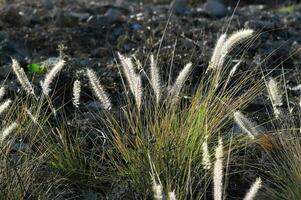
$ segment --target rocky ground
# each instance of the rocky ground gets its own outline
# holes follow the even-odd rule
[[[286,82],[289,87],[297,86],[300,82],[301,53],[301,4],[281,2],[272,4],[270,0],[256,2],[259,4],[250,4],[254,1],[244,1],[235,9],[235,4],[226,1],[227,9],[224,13],[216,13],[209,9],[207,5],[201,2],[193,1],[188,2],[185,6],[175,7],[172,14],[169,3],[162,3],[125,1],[115,4],[103,1],[91,1],[52,0],[30,1],[14,0],[0,3],[0,85],[5,82],[11,94],[20,92],[20,87],[11,71],[11,57],[17,58],[37,87],[45,72],[33,74],[29,64],[51,63],[55,62],[59,56],[64,56],[68,63],[61,74],[57,86],[65,89],[64,97],[57,100],[62,101],[71,97],[71,83],[75,78],[86,79],[83,75],[84,70],[89,66],[97,71],[101,81],[112,98],[113,103],[117,104],[118,98],[123,92],[120,76],[117,67],[116,52],[131,55],[141,61],[140,73],[148,72],[149,63],[148,58],[150,54],[159,52],[159,67],[167,82],[170,69],[174,76],[187,62],[192,61],[194,69],[189,81],[192,90],[206,68],[214,45],[216,40],[221,33],[226,31],[230,33],[241,28],[252,28],[259,34],[253,45],[246,52],[242,66],[239,70],[249,70],[260,65],[264,73],[276,77],[285,72]],[[250,106],[249,111],[252,112],[264,109],[268,101],[267,95],[263,94]],[[91,108],[100,106],[90,98],[91,94],[87,91],[83,96],[82,104]],[[295,103],[300,94],[300,89],[289,90],[292,103]],[[258,114],[256,118],[265,118]],[[88,88],[88,84],[83,87]],[[231,190],[235,190],[235,185]]]
[[[215,42],[220,33],[226,31],[231,32],[246,27],[254,28],[260,35],[249,50],[243,65],[243,69],[247,70],[261,63],[265,70],[275,69],[273,73],[278,75],[282,67],[286,70],[298,70],[300,66],[300,53],[297,53],[301,43],[301,6],[296,4],[263,4],[251,4],[247,1],[243,1],[233,14],[234,4],[226,1],[228,7],[224,17],[219,17],[203,3],[192,2],[175,9],[173,14],[170,13],[170,4],[146,2],[142,3],[123,1],[116,4],[100,1],[57,1],[49,0],[25,2],[26,1],[17,1],[1,2],[0,9],[0,77],[3,81],[10,72],[11,57],[18,59],[26,70],[28,64],[36,63],[51,62],[62,52],[68,60],[68,64],[63,73],[65,82],[81,75],[80,71],[88,67],[94,68],[99,74],[109,93],[116,94],[121,90],[120,81],[117,71],[115,55],[117,51],[126,54],[132,54],[142,62],[141,68],[147,71],[148,67],[147,58],[151,52],[156,53],[162,41],[160,52],[160,63],[162,74],[168,76],[169,66],[173,65],[174,73],[190,59],[195,67],[191,80],[192,84],[196,80],[207,65],[209,57]],[[16,91],[18,85],[14,80],[14,75],[7,78],[11,81],[11,89]],[[290,73],[297,77],[290,77],[293,86],[298,79],[298,73]],[[38,84],[39,79],[43,74],[35,75]],[[171,65],[171,55],[175,55]]]

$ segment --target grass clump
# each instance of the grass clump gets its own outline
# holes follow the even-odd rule
[[[209,163],[212,156],[212,149],[216,144],[218,135],[223,135],[231,121],[233,112],[244,107],[254,98],[256,93],[262,87],[256,82],[249,82],[255,73],[243,72],[236,77],[232,71],[233,80],[224,81],[231,70],[226,64],[227,56],[234,46],[252,35],[252,30],[243,30],[235,33],[225,40],[222,53],[217,53],[206,73],[200,82],[197,90],[189,100],[180,98],[180,92],[184,85],[185,80],[193,64],[186,65],[180,73],[172,87],[164,87],[158,75],[154,59],[151,55],[151,65],[150,87],[138,89],[134,87],[138,76],[133,69],[133,63],[127,58],[119,56],[127,82],[136,102],[133,106],[132,96],[128,96],[126,105],[122,107],[121,112],[107,114],[105,118],[100,119],[101,124],[105,124],[104,132],[108,132],[109,142],[113,149],[108,155],[112,168],[117,171],[113,178],[118,183],[122,182],[128,185],[129,196],[123,198],[137,198],[146,199],[152,197],[154,188],[162,191],[155,194],[156,198],[171,192],[179,199],[204,199],[210,192],[209,187],[213,170]],[[136,94],[143,94],[143,103],[137,102]],[[207,144],[207,158],[202,157]],[[220,63],[217,67],[212,67],[212,63]],[[175,87],[178,92],[171,92]],[[226,150],[228,145],[224,145]],[[154,98],[150,95],[154,94]]]
[[[160,70],[157,65],[158,61],[150,55],[150,76],[146,78],[150,84],[143,83],[143,76],[135,71],[135,65],[130,58],[118,53],[122,71],[126,80],[124,86],[130,91],[120,103],[118,109],[114,107],[110,98],[93,70],[88,68],[85,74],[89,81],[90,89],[100,102],[102,109],[98,112],[92,112],[94,118],[85,125],[77,125],[71,122],[77,122],[77,117],[81,117],[80,97],[82,89],[80,81],[76,80],[73,85],[73,96],[72,101],[76,114],[74,119],[67,119],[65,112],[65,104],[59,105],[53,103],[56,97],[51,95],[53,91],[51,86],[66,62],[61,59],[45,76],[45,80],[40,82],[43,89],[39,92],[30,82],[16,60],[13,60],[13,69],[19,81],[25,92],[24,96],[14,100],[17,108],[10,111],[5,121],[16,122],[17,131],[11,134],[8,141],[11,145],[21,138],[29,147],[30,153],[21,151],[21,164],[31,163],[34,159],[38,164],[31,172],[36,170],[45,173],[44,177],[38,180],[24,168],[13,167],[15,171],[20,170],[20,174],[24,173],[29,177],[23,183],[36,188],[35,193],[29,194],[34,197],[55,198],[62,191],[70,189],[74,195],[81,196],[83,191],[96,191],[100,194],[104,194],[111,188],[123,187],[124,192],[121,196],[125,199],[146,199],[150,198],[161,199],[168,197],[172,199],[205,199],[213,197],[217,200],[226,196],[225,192],[221,192],[223,185],[223,175],[216,172],[223,172],[225,167],[223,161],[224,154],[230,154],[232,148],[231,141],[237,138],[226,134],[232,122],[232,116],[235,111],[242,109],[251,101],[262,88],[261,84],[255,80],[256,70],[248,71],[238,71],[238,65],[230,66],[230,53],[239,44],[245,42],[247,48],[252,41],[253,30],[245,29],[229,35],[223,34],[218,41],[211,60],[207,69],[194,92],[187,98],[183,98],[181,93],[185,88],[185,83],[193,69],[193,63],[187,62],[179,73],[172,85],[165,86],[161,79]],[[258,186],[258,180],[249,194],[246,199],[252,199]],[[20,186],[20,198],[25,196],[30,190]],[[7,146],[3,151],[3,155],[10,156],[11,147]],[[213,151],[217,145],[216,162],[212,163]],[[215,177],[213,193],[209,186],[212,184],[212,177]],[[224,139],[223,147],[220,139],[230,136],[231,140]],[[7,190],[3,196],[12,194]],[[2,187],[9,187],[8,182],[3,181],[6,185]],[[50,188],[56,188],[56,191],[49,191]]]

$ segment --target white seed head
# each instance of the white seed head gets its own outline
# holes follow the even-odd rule
[[[0,140],[1,142],[2,143],[7,137],[9,135],[18,127],[18,124],[15,122],[14,122],[11,124],[2,131],[2,135]]]
[[[89,82],[91,87],[94,92],[95,95],[102,104],[103,108],[107,110],[110,110],[111,108],[111,103],[109,98],[99,81],[94,70],[90,69],[87,69],[87,77],[89,78]]]
[[[135,72],[134,65],[131,59],[127,57],[125,57],[119,53],[118,52],[118,56],[121,62],[121,65],[126,78],[128,82],[130,88],[133,94],[135,90],[135,86],[137,81],[137,74]]]
[[[47,73],[44,80],[41,84],[42,90],[45,95],[49,95],[50,90],[51,92],[50,85],[52,83],[54,79],[60,71],[61,71],[65,64],[65,61],[63,60],[59,60],[61,61],[58,61],[56,65]]]
[[[214,165],[213,175],[214,193],[214,200],[222,200],[223,186],[223,145],[222,140],[223,139],[219,138],[218,145],[215,151],[215,160],[216,158]]]
[[[218,64],[218,68],[222,66],[223,66],[225,59],[227,55],[236,45],[245,40],[251,37],[254,32],[252,29],[243,29],[241,30],[240,30],[231,34],[226,40],[223,44],[220,50],[221,51],[219,55],[220,55],[219,61]]]
[[[136,104],[139,111],[142,101],[142,84],[141,77],[135,72],[134,65],[130,58],[127,58],[118,53],[118,56],[121,62],[121,65],[126,78],[129,85],[131,91],[135,98]]]
[[[246,117],[239,111],[236,111],[234,114],[234,119],[237,124],[245,133],[247,133],[250,138],[255,139],[255,138],[262,130],[262,128],[257,125],[257,124]]]
[[[247,193],[243,200],[254,200],[255,197],[259,190],[262,186],[262,183],[261,178],[257,178],[256,180],[251,187]]]
[[[160,101],[161,95],[160,97],[161,93],[161,83],[160,78],[159,71],[157,67],[157,65],[154,59],[154,57],[152,54],[150,57],[151,63],[150,67],[151,77],[151,85],[154,91],[156,98],[156,103],[158,104]]]
[[[168,200],[176,200],[176,196],[174,191],[170,192],[168,192]]]
[[[239,66],[241,63],[241,61],[237,62],[239,63],[236,63],[230,71],[229,74],[229,78],[233,77],[233,76],[237,70]]]
[[[192,67],[192,63],[189,63],[185,65],[185,66],[180,72],[173,85],[169,91],[169,94],[172,99],[172,104],[174,104],[176,103],[179,96],[181,90],[190,72]]]
[[[153,192],[153,196],[154,200],[163,200],[163,189],[161,185],[155,182],[157,181],[153,180],[152,187]]]
[[[205,170],[209,170],[211,167],[211,163],[208,149],[207,137],[206,140],[203,142],[202,147],[202,163],[203,167]]]
[[[5,110],[7,110],[11,104],[13,102],[9,99],[7,100],[1,104],[0,105],[0,113],[1,115],[4,111],[5,113]]]
[[[139,111],[142,103],[142,81],[140,76],[137,76],[137,79],[136,86],[134,94],[136,103],[138,109]]]
[[[217,67],[221,58],[221,50],[226,40],[227,34],[222,34],[217,41],[209,63],[208,69],[206,70],[215,69]]]
[[[81,86],[81,82],[79,80],[75,80],[77,81],[74,81],[73,88],[73,105],[77,108],[79,107],[80,103],[80,98]]]
[[[0,102],[2,100],[5,94],[5,89],[6,88],[2,87],[0,89]]]
[[[238,31],[237,31],[231,34],[227,39],[222,46],[222,54],[226,54],[227,53],[231,50],[239,43],[249,38],[253,35],[254,31],[255,30],[249,29],[243,29]]]
[[[268,91],[270,98],[271,101],[273,106],[281,106],[283,104],[282,101],[282,96],[280,90],[279,92],[278,84],[276,80],[272,78],[271,77],[267,84],[268,88]]]
[[[12,66],[13,70],[17,77],[17,79],[21,85],[23,89],[28,93],[26,94],[34,95],[34,91],[32,86],[25,73],[23,69],[20,65],[17,60],[13,59],[12,60]]]

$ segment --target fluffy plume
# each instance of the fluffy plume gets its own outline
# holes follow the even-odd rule
[[[272,103],[274,107],[275,106],[281,106],[283,104],[282,101],[282,97],[278,87],[277,81],[274,80],[276,79],[271,78],[270,79],[267,84],[268,88],[268,92]]]
[[[151,64],[150,68],[151,76],[151,84],[155,94],[156,98],[156,102],[158,103],[160,102],[161,88],[161,84],[160,80],[159,73],[157,66],[156,62],[155,64],[154,56],[152,55],[150,56]]]
[[[262,132],[262,128],[257,125],[257,124],[246,117],[239,111],[236,111],[234,114],[234,118],[235,122],[239,125],[239,127],[253,139],[261,132]]]
[[[225,58],[230,51],[239,43],[251,37],[254,31],[251,29],[243,29],[241,30],[240,30],[231,34],[222,45],[220,49],[220,53],[216,55],[221,56],[217,59],[216,59],[218,62],[218,64],[216,65],[218,68],[224,64]]]
[[[229,74],[229,78],[233,77],[233,76],[237,70],[239,66],[241,63],[241,61],[237,62],[239,63],[236,63],[230,71]]]
[[[225,42],[227,35],[228,34],[222,34],[217,41],[216,45],[215,46],[214,50],[211,57],[207,71],[211,69],[215,69],[218,65],[221,57],[221,50]]]
[[[76,80],[73,85],[73,105],[77,108],[79,107],[80,101],[81,84],[82,83],[78,80]]]
[[[142,103],[142,84],[141,77],[139,76],[137,76],[137,80],[135,92],[134,94],[136,103],[138,109],[139,111]]]
[[[89,82],[91,87],[94,92],[95,95],[102,104],[104,108],[104,109],[109,110],[111,109],[111,104],[110,100],[107,95],[99,81],[94,70],[90,69],[87,69],[87,77],[89,78]]]
[[[15,122],[14,122],[11,124],[2,131],[2,135],[0,139],[2,143],[7,137],[7,136],[11,134],[18,126],[19,125]]]
[[[180,92],[188,75],[191,70],[192,66],[192,63],[187,63],[183,69],[182,69],[173,85],[170,90],[169,93],[170,97],[172,97],[173,105],[176,102]]]
[[[214,193],[214,200],[222,200],[223,182],[223,145],[222,140],[223,139],[219,138],[218,145],[215,151],[215,160],[216,158],[214,165],[213,175]]]
[[[123,69],[123,71],[127,80],[129,84],[130,90],[131,88],[132,93],[135,93],[135,87],[137,80],[137,76],[135,72],[134,65],[130,58],[125,57],[119,53],[118,52],[118,56],[121,62],[121,65]]]
[[[140,109],[142,97],[142,86],[141,77],[135,73],[135,71],[133,63],[130,58],[127,58],[118,53],[118,56],[121,62],[122,68],[128,83],[131,91],[135,98],[135,99],[138,109]]]
[[[296,91],[301,90],[301,84],[298,85],[293,87],[288,87],[289,90]]]
[[[253,200],[255,197],[258,191],[261,187],[262,186],[262,182],[260,178],[257,178],[256,180],[251,187],[247,193],[243,200]]]
[[[163,200],[163,190],[162,186],[155,181],[153,177],[152,189],[153,191],[153,196],[155,200]]]
[[[50,88],[50,84],[51,84],[53,80],[62,69],[65,64],[65,61],[64,60],[60,60],[47,74],[45,77],[44,81],[41,84],[42,90],[45,95],[48,95],[51,89]]]
[[[176,196],[174,191],[170,192],[168,194],[168,200],[176,200]]]
[[[5,94],[5,89],[6,88],[2,87],[0,89],[0,101],[1,101]]]
[[[9,99],[7,100],[3,103],[0,105],[0,114],[1,114],[6,110],[7,110],[10,105],[12,101]]]
[[[254,32],[252,29],[243,29],[238,31],[237,31],[231,34],[224,43],[221,50],[222,50],[222,54],[226,54],[231,50],[239,43],[251,37]]]
[[[203,167],[205,170],[209,170],[211,167],[211,163],[208,149],[207,138],[206,139],[203,143],[202,146],[202,163]]]
[[[33,95],[34,95],[34,91],[32,86],[27,77],[23,69],[20,65],[17,60],[13,59],[12,60],[12,66],[13,70],[17,77],[17,79],[23,88],[28,94]]]

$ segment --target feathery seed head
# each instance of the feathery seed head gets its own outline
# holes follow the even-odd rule
[[[181,90],[187,78],[192,67],[192,63],[189,63],[185,65],[185,66],[180,72],[173,85],[169,91],[169,95],[172,99],[172,104],[174,104],[176,103],[179,96]]]
[[[126,78],[129,84],[129,86],[132,92],[134,93],[136,83],[137,79],[135,71],[133,62],[132,62],[131,58],[125,57],[119,53],[118,52],[118,56],[121,62],[121,65]]]
[[[168,194],[168,200],[176,200],[176,196],[174,191],[170,192]]]
[[[206,139],[203,143],[202,146],[202,163],[203,167],[205,170],[209,170],[211,167],[211,163],[208,149],[207,138]]]
[[[157,181],[153,180],[152,187],[153,192],[153,196],[155,200],[163,200],[163,189],[161,185],[155,182]]]
[[[89,80],[90,85],[92,89],[93,90],[95,95],[102,104],[104,109],[109,110],[111,109],[111,104],[110,100],[108,96],[104,90],[102,85],[100,83],[94,70],[90,69],[87,69],[87,76]]]
[[[215,151],[215,160],[216,158],[214,165],[213,175],[214,193],[214,200],[222,200],[223,182],[223,147],[222,140],[223,139],[219,138],[218,145]]]
[[[211,69],[215,69],[218,65],[221,57],[221,53],[222,45],[223,47],[225,40],[226,42],[227,33],[226,35],[225,33],[221,35],[217,41],[212,54],[207,71]]]
[[[159,73],[157,66],[156,62],[155,64],[154,56],[152,54],[150,57],[151,63],[150,67],[151,77],[151,85],[154,91],[156,98],[156,103],[158,104],[160,101],[161,95],[160,97],[161,93],[161,84],[160,80]]]
[[[2,87],[0,89],[0,99],[1,101],[4,96],[5,94],[5,89],[6,88]]]
[[[261,132],[261,128],[254,122],[249,119],[243,115],[240,111],[236,111],[234,114],[234,119],[237,124],[245,133],[247,133],[250,138],[255,139],[256,136]]]
[[[245,40],[251,37],[254,32],[252,29],[243,29],[241,30],[240,30],[231,34],[222,44],[219,49],[217,49],[218,52],[216,58],[214,59],[217,64],[216,63],[214,68],[220,68],[224,63],[227,55],[236,45]]]
[[[142,84],[141,77],[135,72],[134,65],[130,58],[127,58],[118,53],[119,59],[120,59],[123,70],[131,91],[135,98],[136,104],[139,111],[142,101]]]
[[[136,86],[134,95],[135,97],[135,99],[138,110],[140,110],[140,109],[142,102],[142,83],[141,76],[138,75],[137,78]]]
[[[65,64],[65,61],[64,60],[60,60],[46,75],[44,80],[41,84],[42,90],[45,95],[49,95],[50,90],[51,92],[50,85],[53,81],[54,79],[57,75],[62,69]]]
[[[230,78],[233,77],[233,76],[237,70],[239,66],[241,63],[241,61],[239,61],[239,62],[235,64],[231,70],[230,69],[229,76]]]
[[[243,29],[238,31],[237,31],[231,34],[227,39],[222,46],[222,54],[226,54],[228,52],[233,49],[233,47],[244,40],[248,39],[249,38],[253,35],[254,31],[255,30],[249,29]]]
[[[18,62],[18,61],[12,58],[12,66],[13,70],[17,77],[17,79],[21,85],[23,89],[28,93],[26,94],[34,95],[34,91],[32,86],[25,73],[23,69]]]
[[[257,178],[256,180],[251,187],[247,193],[243,200],[253,200],[261,187],[262,187],[262,183],[261,178]]]
[[[268,92],[273,106],[281,106],[283,104],[282,101],[282,97],[278,87],[278,84],[276,80],[272,78],[271,77],[267,84],[268,88]]]
[[[3,103],[0,105],[0,114],[1,114],[6,110],[7,110],[10,105],[11,105],[12,101],[9,99],[7,100]]]
[[[77,108],[79,107],[80,101],[81,84],[82,83],[78,80],[76,80],[73,85],[73,105]]]
[[[1,144],[7,137],[7,136],[11,134],[13,130],[14,131],[18,126],[19,125],[15,122],[14,122],[11,124],[2,131],[2,134],[0,138]]]

